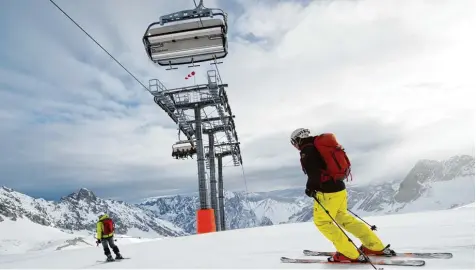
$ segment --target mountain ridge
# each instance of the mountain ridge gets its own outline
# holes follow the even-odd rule
[[[349,194],[348,203],[350,211],[360,215],[376,215],[417,211],[426,208],[434,210],[451,208],[474,202],[474,157],[466,155],[458,155],[442,161],[430,160],[421,160],[416,163],[403,180],[393,180],[388,182],[372,183],[365,185],[348,185],[347,189]],[[242,192],[235,192],[225,191],[225,198],[226,226],[228,230],[240,227],[230,220],[245,214],[250,220],[248,226],[260,226],[287,223],[312,221],[312,214],[313,200],[304,195],[303,188],[293,188],[266,192],[253,192],[246,195]],[[180,226],[190,233],[194,233],[194,211],[183,210],[187,202],[198,201],[198,194],[187,196],[172,196],[153,199],[147,199],[139,205],[155,212],[162,205],[167,205],[172,200],[174,207],[163,218],[171,218]],[[455,192],[466,194],[460,198],[456,197],[452,200],[447,200],[446,204],[437,198],[432,199],[430,195],[436,193],[443,193],[438,197],[446,197],[444,191],[449,187],[440,187],[444,181],[457,183]],[[420,168],[423,164],[431,164],[424,166],[429,174],[422,175]],[[240,213],[238,209],[243,209],[251,212],[246,214]],[[242,196],[245,200],[237,200],[234,196]],[[409,183],[418,183],[408,190]],[[420,204],[412,204],[416,201],[426,201]],[[429,183],[428,185],[418,184],[424,182]],[[181,219],[175,219],[178,215]],[[435,173],[440,171],[445,173]],[[184,221],[187,225],[182,225]],[[190,209],[190,205],[186,206]]]
[[[109,212],[116,221],[118,233],[129,234],[134,230],[136,234],[157,237],[170,237],[192,234],[196,231],[195,213],[198,206],[198,194],[166,196],[144,199],[141,203],[133,204],[122,201],[98,198],[89,188],[81,188],[77,191],[63,197],[58,201],[47,201],[41,198],[34,198],[3,186],[0,190],[0,225],[4,218],[14,219],[20,217],[25,217],[41,225],[55,227],[65,231],[94,231],[97,217],[100,212]],[[404,179],[365,185],[348,185],[349,201],[349,209],[360,215],[377,215],[408,212],[429,209],[435,210],[451,208],[474,202],[474,156],[459,155],[442,161],[426,160],[419,160]],[[302,187],[264,192],[234,192],[225,190],[226,229],[236,229],[287,223],[311,221],[313,200],[304,195]],[[447,196],[448,190],[461,196]]]
[[[131,231],[138,230],[147,234],[165,237],[186,235],[185,231],[166,220],[161,220],[154,212],[148,211],[137,206],[121,201],[98,198],[93,192],[85,188],[79,190],[61,198],[60,201],[48,201],[41,198],[33,198],[7,187],[0,187],[0,222],[6,218],[13,220],[20,218],[27,218],[36,223],[46,226],[56,227],[66,232],[83,231],[88,231],[93,232],[96,228],[97,217],[102,213],[107,213],[114,218],[116,225],[116,231],[121,234],[131,234]]]

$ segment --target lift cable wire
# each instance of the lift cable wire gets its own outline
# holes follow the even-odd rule
[[[193,0],[195,7],[197,10],[200,6],[200,8],[205,8],[203,5],[203,0],[200,0],[199,4],[198,6],[195,0]],[[199,17],[200,22],[203,28],[203,23],[201,17]]]
[[[52,0],[48,0],[59,10],[70,20],[81,30],[94,42],[105,52],[119,65],[131,76],[145,89],[149,91],[148,87],[147,87],[135,76],[123,65],[100,44],[96,40],[73,19],[63,10]]]

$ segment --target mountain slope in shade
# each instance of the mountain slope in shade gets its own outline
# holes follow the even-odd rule
[[[58,202],[47,201],[43,199],[36,199],[2,186],[0,189],[0,223],[6,219],[14,221],[18,219],[26,218],[40,225],[55,227],[67,232],[89,231],[93,233],[96,229],[96,222],[99,214],[104,212],[109,214],[115,220],[117,233],[145,237],[157,237],[178,236],[187,234],[182,230],[169,221],[160,219],[155,213],[131,204],[120,201],[101,199],[95,196],[93,192],[83,188],[76,192],[64,197]]]
[[[474,177],[474,171],[475,161],[473,157],[469,156],[456,156],[441,162],[430,160],[422,160],[417,163],[401,183],[398,191],[394,198],[396,202],[402,203],[406,203],[414,201],[421,197],[427,189],[431,188],[433,183],[438,182],[451,181],[455,179],[459,179],[469,177]]]
[[[432,210],[449,209],[461,206],[475,201],[475,181],[474,176],[466,176],[464,177],[457,177],[449,181],[436,181],[431,184],[428,184],[419,192],[418,197],[410,202],[398,202],[396,199],[393,204],[389,204],[382,212],[387,213],[406,213],[410,212]]]

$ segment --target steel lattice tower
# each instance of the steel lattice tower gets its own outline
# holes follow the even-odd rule
[[[200,209],[213,209],[215,214],[216,230],[224,230],[225,226],[224,221],[223,184],[222,161],[223,157],[230,156],[234,166],[242,166],[242,160],[238,137],[231,109],[225,89],[229,85],[220,83],[215,70],[208,70],[207,75],[208,83],[172,89],[166,89],[164,85],[156,79],[149,80],[150,93],[154,96],[155,103],[161,107],[178,126],[180,130],[194,146],[196,150],[198,173]],[[210,191],[209,193],[206,176],[206,169],[210,170]],[[215,156],[218,160],[218,188],[215,172]],[[203,134],[208,134],[208,146],[203,146]],[[203,110],[208,107],[213,107],[215,113],[207,114]],[[216,133],[224,133],[224,140],[218,141]],[[188,112],[193,110],[193,118]]]
[[[228,53],[227,33],[228,33],[227,15],[223,10],[215,8],[206,8],[200,0],[199,5],[195,4],[195,9],[180,11],[161,16],[159,21],[150,24],[144,34],[143,41],[146,52],[151,61],[170,70],[178,69],[174,66],[189,65],[194,68],[198,62],[212,62],[216,69],[207,71],[207,83],[172,89],[168,89],[157,79],[149,80],[149,91],[154,97],[155,103],[161,107],[178,126],[180,132],[186,136],[187,140],[179,141],[173,145],[172,156],[178,159],[197,154],[198,179],[200,208],[197,212],[197,229],[199,233],[224,229],[224,219],[222,161],[223,156],[231,156],[234,166],[242,165],[241,151],[231,109],[225,89],[228,85],[222,83],[218,68],[218,60],[226,57]],[[217,184],[215,172],[215,157],[218,158],[219,189],[220,201],[217,196]],[[208,188],[206,174],[206,169],[210,170],[210,194]],[[208,134],[208,146],[204,146],[202,134]],[[216,133],[224,133],[224,140],[217,139]],[[206,112],[206,108],[214,108],[212,112]]]

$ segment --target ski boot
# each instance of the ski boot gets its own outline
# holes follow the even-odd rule
[[[396,252],[394,250],[390,249],[390,244],[388,244],[383,250],[379,251],[377,251],[371,250],[362,245],[360,246],[360,250],[366,255],[382,256],[389,257],[396,256]]]
[[[362,255],[358,255],[360,256],[355,259],[351,259],[341,253],[337,252],[331,257],[328,257],[328,261],[331,262],[341,262],[360,263],[366,263],[367,261],[367,259]]]
[[[114,257],[113,259],[112,255],[108,255],[106,260],[107,262],[111,262],[114,261]]]
[[[118,260],[124,259],[124,257],[119,253],[117,253],[115,259]]]

